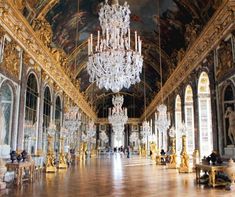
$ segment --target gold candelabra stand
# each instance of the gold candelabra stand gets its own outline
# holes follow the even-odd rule
[[[180,173],[187,173],[192,172],[192,168],[189,165],[189,155],[187,154],[186,147],[186,137],[184,134],[182,137],[182,147],[181,158],[181,162],[179,170]]]
[[[46,172],[54,172],[52,173],[56,172],[56,168],[54,163],[55,159],[54,151],[53,148],[52,144],[53,138],[52,136],[48,134],[47,141],[48,139],[48,146],[47,155],[46,160],[47,158],[46,165]]]
[[[153,142],[151,142],[150,147],[151,153],[152,151],[151,159],[154,160],[155,160],[157,151],[156,144]]]
[[[67,169],[67,163],[64,152],[64,137],[60,137],[60,148],[59,159],[59,163],[58,168],[61,169]]]
[[[172,137],[172,152],[170,156],[170,161],[168,165],[166,166],[170,169],[176,169],[177,167],[177,156],[176,152],[175,145],[176,138],[174,137]]]

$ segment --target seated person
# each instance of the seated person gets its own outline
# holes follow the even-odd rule
[[[161,149],[160,155],[161,154],[163,156],[166,154],[164,150],[165,149]]]

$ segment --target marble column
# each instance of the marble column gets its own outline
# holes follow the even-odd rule
[[[194,126],[195,142],[195,149],[199,150],[200,149],[200,145],[199,138],[200,140],[199,131],[199,116],[198,101],[199,103],[198,97],[197,84],[197,80],[192,84],[193,98],[193,104],[194,120]]]
[[[40,76],[39,82],[39,86],[40,88],[38,102],[39,102],[38,119],[38,135],[37,146],[37,150],[36,154],[38,155],[42,155],[43,151],[42,143],[43,137],[43,115],[44,99],[44,88],[42,84],[42,77]]]

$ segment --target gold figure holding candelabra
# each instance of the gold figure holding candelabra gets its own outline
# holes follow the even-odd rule
[[[192,170],[189,165],[189,155],[187,154],[186,147],[186,135],[183,135],[182,138],[182,147],[181,158],[181,162],[179,170],[180,173],[187,173],[192,172]]]
[[[55,159],[54,152],[52,144],[53,137],[52,136],[48,134],[48,148],[46,162],[46,172],[56,172],[56,168],[54,163]]]
[[[151,159],[154,160],[155,160],[157,151],[156,145],[153,141],[150,145],[151,155]]]
[[[59,159],[59,163],[58,168],[61,169],[67,169],[67,163],[64,152],[64,137],[60,137],[60,148]]]
[[[172,137],[172,152],[170,156],[170,161],[168,165],[166,166],[170,169],[176,169],[177,167],[177,156],[175,148],[175,142],[176,138],[174,137]]]

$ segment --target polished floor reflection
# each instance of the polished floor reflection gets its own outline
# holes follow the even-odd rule
[[[167,169],[163,166],[156,166],[151,160],[143,159],[137,157],[128,159],[117,157],[111,158],[94,158],[83,163],[79,163],[76,167],[72,167],[67,170],[61,170],[55,174],[44,174],[35,180],[34,184],[29,184],[25,183],[21,189],[9,189],[7,194],[3,196],[23,196],[28,197],[32,196],[39,197],[61,197],[68,197],[85,196],[83,197],[110,196],[125,196],[144,197],[148,196],[171,197],[185,197],[183,196],[196,197],[206,196],[208,197],[227,196],[225,197],[235,196],[235,192],[227,191],[217,188],[218,189],[205,188],[202,186],[195,185],[195,174],[180,174],[175,170],[171,170]]]

